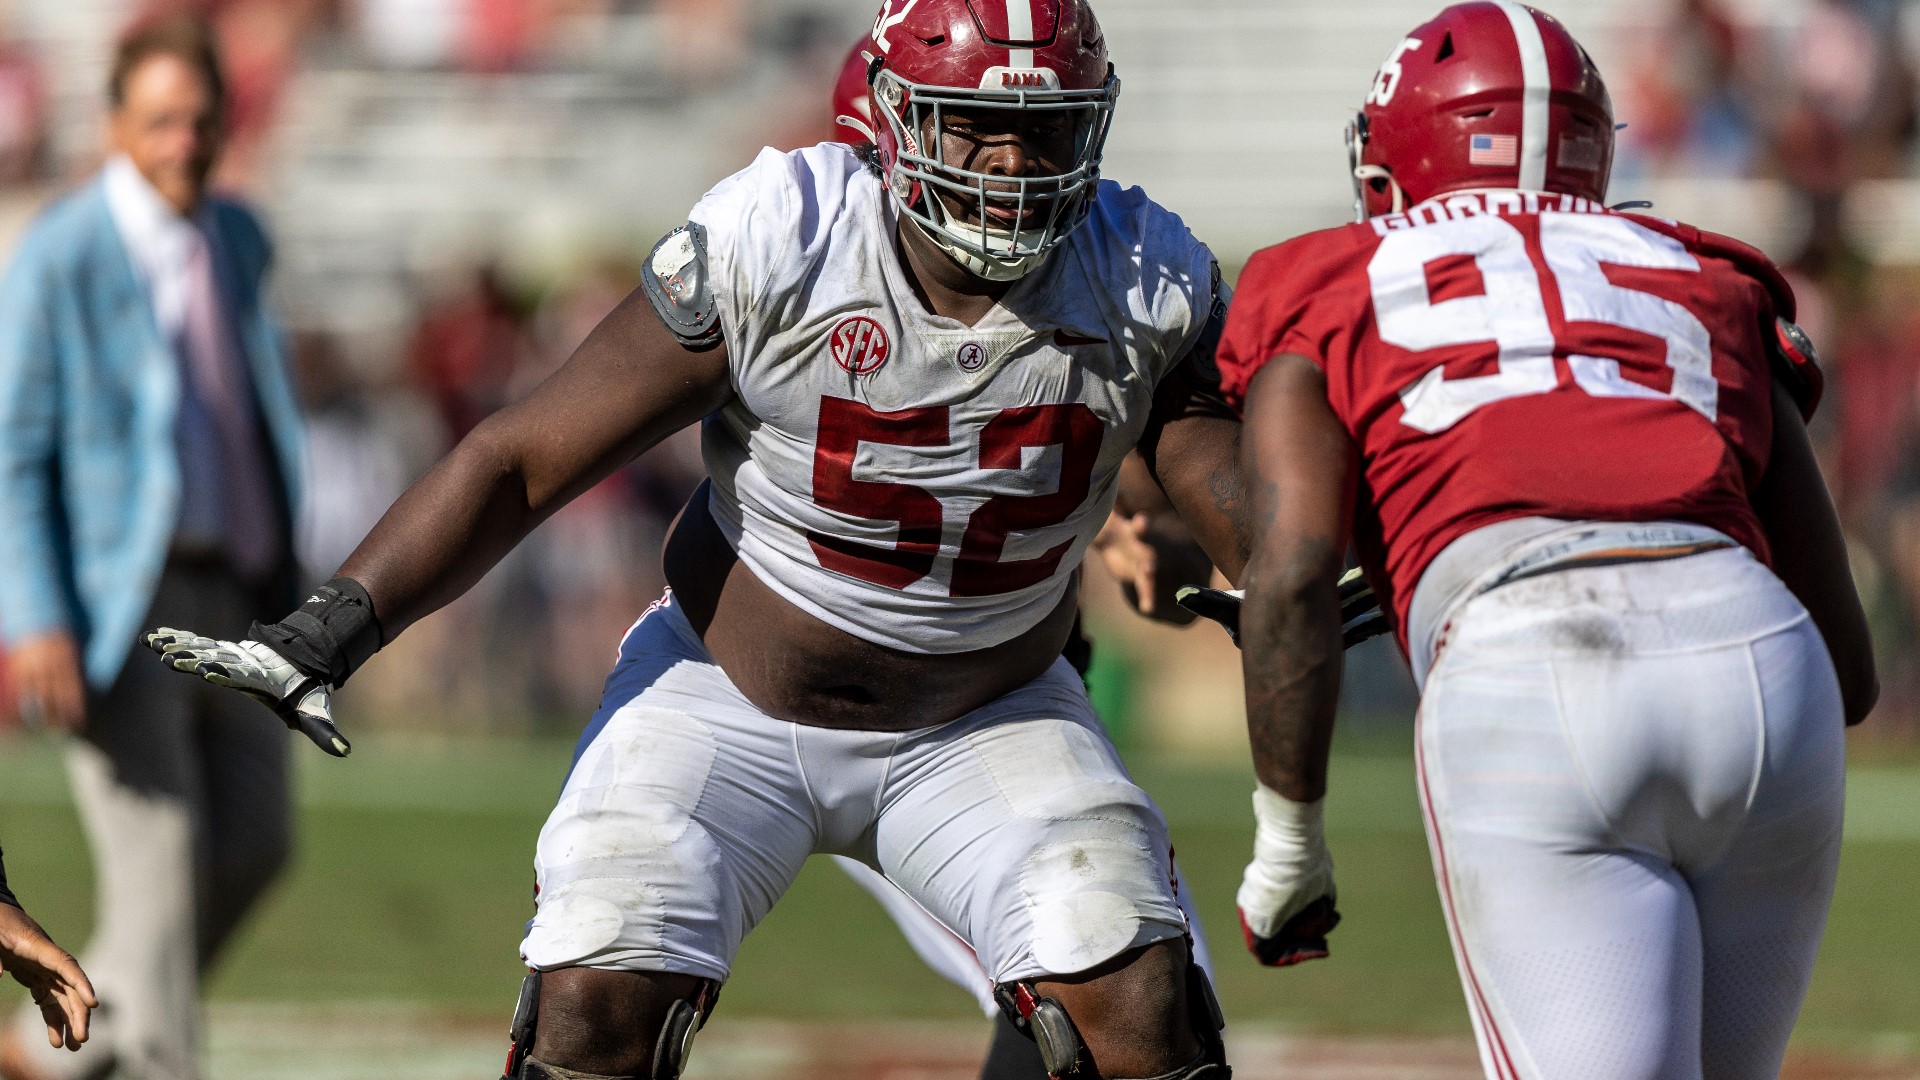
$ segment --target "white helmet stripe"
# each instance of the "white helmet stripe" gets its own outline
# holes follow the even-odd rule
[[[1552,85],[1543,38],[1533,12],[1524,6],[1511,0],[1495,0],[1507,15],[1514,32],[1524,80],[1522,127],[1519,143],[1519,164],[1518,187],[1524,190],[1545,190],[1549,135],[1549,108]]]
[[[1032,6],[1033,0],[1005,0],[1008,29],[1008,39],[1012,41],[1031,41],[1034,37],[1034,28]],[[1009,67],[1016,69],[1030,69],[1034,67],[1034,50],[1029,48],[1014,48],[1009,51]]]

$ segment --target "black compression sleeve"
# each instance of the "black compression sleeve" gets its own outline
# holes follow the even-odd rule
[[[1216,354],[1223,335],[1232,291],[1216,279],[1219,271],[1215,266],[1216,280],[1211,308],[1201,331],[1183,360],[1191,381],[1192,389],[1188,411],[1236,421],[1239,415],[1227,401],[1221,386],[1222,376],[1217,364]]]
[[[369,595],[361,584],[347,577],[337,577],[316,589],[301,608],[280,622],[268,625],[255,622],[249,631],[252,638],[273,648],[303,673],[338,687],[385,643]]]

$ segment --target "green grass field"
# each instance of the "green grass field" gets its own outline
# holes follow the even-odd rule
[[[436,744],[362,738],[349,761],[327,759],[300,744],[301,845],[295,868],[231,953],[212,987],[215,1000],[233,1003],[400,1003],[450,1016],[504,1022],[519,980],[514,948],[530,908],[531,850],[570,750],[561,742]],[[1351,748],[1337,756],[1329,818],[1346,921],[1333,939],[1334,959],[1279,972],[1260,969],[1239,948],[1231,898],[1251,836],[1246,769],[1139,761],[1136,774],[1164,805],[1215,947],[1224,1005],[1237,1024],[1289,1031],[1465,1036],[1467,1023],[1441,923],[1416,806],[1410,757],[1377,748]],[[1849,1050],[1920,1050],[1920,926],[1912,916],[1920,896],[1920,766],[1885,762],[1856,765],[1851,778],[1848,833],[1838,899],[1799,1035],[1806,1044]],[[924,970],[868,898],[825,863],[815,863],[744,949],[723,1010],[730,1016],[801,1020],[964,1019],[974,1014],[971,1000]],[[70,947],[84,942],[91,914],[87,862],[57,754],[45,742],[17,741],[0,746],[0,837],[16,887],[32,911]]]

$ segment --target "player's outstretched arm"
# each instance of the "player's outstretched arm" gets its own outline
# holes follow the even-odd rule
[[[489,417],[395,502],[330,582],[316,590],[301,609],[273,626],[254,625],[247,640],[228,643],[165,627],[148,635],[146,641],[170,666],[256,697],[330,754],[345,756],[351,747],[332,725],[329,689],[341,684],[356,666],[405,628],[463,593],[549,515],[638,454],[722,405],[731,391],[725,343],[690,349],[668,330],[643,291],[637,289],[599,325],[562,368],[522,401]]]
[[[1877,699],[1879,690],[1867,620],[1853,582],[1841,525],[1819,469],[1798,406],[1787,389],[1776,381],[1773,390],[1773,432],[1768,469],[1753,495],[1753,503],[1769,542],[1775,572],[1807,609],[1829,649],[1839,680],[1846,723],[1855,725],[1867,717]]]
[[[1252,540],[1240,625],[1251,750],[1259,786],[1254,797],[1257,828],[1254,859],[1247,868],[1237,897],[1247,944],[1264,964],[1283,965],[1327,955],[1325,937],[1337,922],[1332,866],[1320,825],[1328,759],[1342,669],[1343,638],[1339,583],[1359,470],[1355,447],[1327,403],[1323,372],[1305,358],[1283,354],[1263,367],[1248,389],[1242,459],[1251,504]]]
[[[725,343],[697,352],[679,344],[641,290],[636,290],[590,334],[563,366],[522,401],[489,416],[392,506],[338,572],[366,588],[386,639],[462,594],[553,512],[659,441],[722,406],[731,392]]]

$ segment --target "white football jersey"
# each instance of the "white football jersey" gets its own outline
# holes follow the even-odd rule
[[[864,640],[913,653],[954,653],[990,647],[1029,630],[1056,606],[1113,503],[1121,461],[1143,434],[1156,387],[1200,335],[1212,307],[1214,259],[1177,217],[1134,190],[1103,181],[1090,216],[1038,271],[1019,281],[975,327],[930,313],[914,293],[895,246],[894,211],[878,177],[842,143],[783,153],[765,149],[751,166],[712,189],[690,216],[706,233],[708,275],[730,355],[734,398],[705,422],[703,443],[716,519],[755,576],[803,610]]]

